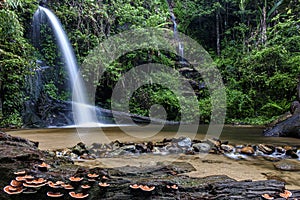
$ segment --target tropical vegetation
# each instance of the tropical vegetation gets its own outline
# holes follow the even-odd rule
[[[91,0],[48,0],[46,4],[59,18],[66,31],[74,49],[79,63],[82,63],[92,50],[100,43],[112,36],[128,30],[150,27],[159,27],[174,30],[174,22],[171,17],[171,13],[175,15],[178,31],[194,39],[208,51],[221,74],[226,89],[227,103],[226,123],[266,124],[280,115],[288,111],[291,102],[296,99],[296,89],[300,68],[300,0],[215,0],[211,1],[203,0],[170,0],[166,1],[156,0],[149,1],[139,0],[132,1],[126,0],[105,0],[101,1]],[[39,46],[34,43],[36,38],[32,40],[32,16],[37,9],[39,2],[31,0],[0,0],[0,112],[1,126],[13,125],[22,127],[22,117],[26,117],[24,113],[24,102],[30,98],[26,84],[27,78],[33,74],[37,66],[37,61],[41,59],[46,65],[60,70],[58,75],[49,79],[44,88],[47,94],[53,98],[64,100],[68,99],[70,95],[68,90],[63,89],[66,84],[65,76],[57,47],[51,34],[51,30],[46,26],[42,26]],[[179,56],[173,53],[154,49],[140,49],[122,56],[108,66],[103,77],[93,84],[97,87],[95,102],[98,106],[110,109],[111,105],[111,95],[114,87],[123,74],[136,66],[147,63],[160,63],[178,70],[182,68]],[[180,108],[179,101],[175,94],[167,88],[157,84],[143,86],[135,91],[130,101],[130,112],[148,116],[153,104],[163,105],[168,113],[167,120],[180,120],[180,113],[184,108]],[[201,123],[209,123],[211,114],[211,99],[207,88],[201,84],[201,77],[192,77],[193,81],[200,84],[195,89],[199,103]],[[164,79],[168,79],[168,74],[163,74]]]

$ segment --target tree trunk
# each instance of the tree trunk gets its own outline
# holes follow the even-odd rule
[[[297,99],[300,103],[300,73],[298,76],[297,92]]]
[[[220,26],[219,11],[219,7],[216,13],[216,39],[217,37],[216,41],[217,51],[217,55],[220,56]]]
[[[267,40],[267,24],[266,20],[267,16],[266,9],[267,5],[267,1],[265,0],[264,7],[263,5],[262,12],[261,28],[262,30],[261,37],[261,41],[262,45],[265,45]]]

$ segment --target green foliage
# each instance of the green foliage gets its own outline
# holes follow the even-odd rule
[[[288,110],[290,102],[296,99],[296,91],[297,77],[300,73],[300,30],[300,14],[299,0],[290,0],[286,1],[278,0],[260,1],[238,0],[199,1],[187,0],[183,1],[175,0],[170,2],[170,6],[175,15],[179,30],[196,40],[211,53],[222,75],[223,80],[226,86],[227,102],[227,123],[240,122],[253,124],[263,124]],[[45,90],[51,97],[59,99],[67,99],[70,94],[62,89],[66,84],[67,80],[60,59],[60,53],[57,49],[51,28],[42,26],[42,45],[39,53],[34,52],[28,41],[31,25],[31,19],[37,7],[33,0],[7,0],[0,3],[0,82],[2,110],[1,117],[2,124],[13,124],[20,125],[20,119],[24,96],[23,91],[25,74],[28,74],[34,60],[33,55],[59,70],[58,74],[45,85]],[[130,29],[139,29],[143,27],[156,27],[173,28],[167,2],[158,0],[149,1],[139,0],[134,1],[124,0],[107,1],[81,0],[77,1],[61,0],[50,0],[49,6],[61,21],[69,37],[80,64],[98,44],[108,37]],[[93,86],[97,86],[96,104],[110,108],[111,97],[112,91],[115,85],[125,73],[136,66],[147,63],[160,63],[178,70],[178,58],[174,54],[154,49],[144,49],[128,53],[107,66],[105,75],[97,80],[93,80]],[[137,89],[130,101],[130,111],[137,114],[148,115],[153,104],[162,104],[168,112],[168,120],[180,120],[182,112],[190,109],[189,102],[183,99],[184,106],[179,105],[180,98],[166,88],[156,85],[148,85]],[[211,98],[207,89],[197,89],[201,122],[208,123],[211,119]],[[90,71],[84,71],[84,79],[94,73],[94,69]],[[200,81],[202,77],[192,77],[195,82]],[[168,75],[164,75],[165,80],[169,79]],[[125,49],[121,44],[118,48]],[[219,48],[217,44],[218,39],[220,43]]]
[[[23,19],[19,17],[24,13],[28,14],[32,10],[28,9],[28,2],[24,1],[9,0],[5,2],[0,9],[0,80],[0,95],[2,112],[1,115],[2,117],[0,126],[10,125],[19,126],[21,125],[21,113],[23,105],[24,93],[24,80],[25,76],[28,72],[29,67],[30,67],[32,48],[24,37],[25,28],[23,23]]]

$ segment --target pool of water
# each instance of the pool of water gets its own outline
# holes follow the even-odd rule
[[[206,125],[194,126],[185,124],[184,131],[178,131],[178,126],[165,126],[159,131],[160,127],[154,126],[149,127],[133,126],[112,127],[74,128],[76,127],[66,128],[29,129],[23,129],[7,131],[10,134],[27,138],[31,140],[38,141],[40,142],[40,148],[45,149],[51,149],[68,147],[72,146],[81,141],[88,144],[95,142],[102,143],[108,143],[112,141],[118,140],[122,142],[154,141],[159,141],[165,138],[170,138],[183,136],[187,136],[193,139],[199,139],[210,138],[218,136],[223,141],[228,141],[233,144],[261,144],[286,145],[300,147],[300,139],[284,137],[266,137],[262,135],[263,131],[263,127],[244,127],[224,126],[221,134],[207,134],[208,126]],[[191,131],[189,130],[197,130],[195,131]]]

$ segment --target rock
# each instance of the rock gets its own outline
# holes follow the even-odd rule
[[[270,145],[260,144],[257,146],[258,150],[259,150],[266,154],[269,154],[267,155],[274,153],[275,149],[275,147]]]
[[[71,147],[72,153],[73,153],[79,156],[83,155],[84,153],[88,153],[88,151],[85,145],[86,144],[84,144],[81,142],[79,143],[72,148]]]
[[[154,147],[153,142],[152,143],[151,141],[147,143],[147,152],[151,152],[152,151]]]
[[[295,160],[291,160],[287,159],[288,160],[282,160],[276,163],[274,163],[275,168],[285,171],[300,171],[300,166],[299,161]]]
[[[280,181],[275,180],[259,181],[251,181],[247,180],[249,181],[242,181],[236,182],[236,181],[220,183],[220,182],[212,185],[212,190],[217,198],[215,199],[261,199],[262,194],[268,194],[274,196],[278,195],[282,191],[284,190],[284,183]]]
[[[191,147],[192,143],[192,140],[188,137],[181,137],[179,138],[177,143],[179,147],[184,148],[186,148]]]
[[[235,148],[231,145],[227,144],[222,144],[220,147],[221,149],[228,153],[233,151],[234,149]]]
[[[206,142],[210,144],[211,146],[215,146],[215,147],[219,148],[221,144],[222,144],[220,140],[216,138],[212,138],[214,139],[208,139]]]
[[[253,148],[254,147],[248,146],[244,147],[239,151],[243,154],[250,155],[253,155],[255,152]]]
[[[277,147],[275,148],[278,153],[282,153],[282,154],[286,152],[286,150],[282,147]]]
[[[172,154],[178,154],[183,152],[184,151],[180,148],[175,146],[169,146],[171,147],[167,147],[167,151]]]
[[[298,159],[299,157],[297,154],[297,149],[290,149],[286,151],[286,155],[291,157],[292,158]]]
[[[144,144],[136,144],[135,146],[136,150],[140,153],[144,153],[147,152],[147,146]]]
[[[192,147],[194,148],[195,152],[208,153],[210,151],[211,147],[208,143],[195,143],[197,144],[193,144]]]
[[[264,131],[264,136],[283,137],[293,137],[300,138],[300,114],[299,112],[295,112],[294,114],[285,120],[276,124],[276,125],[272,127],[265,130]]]

